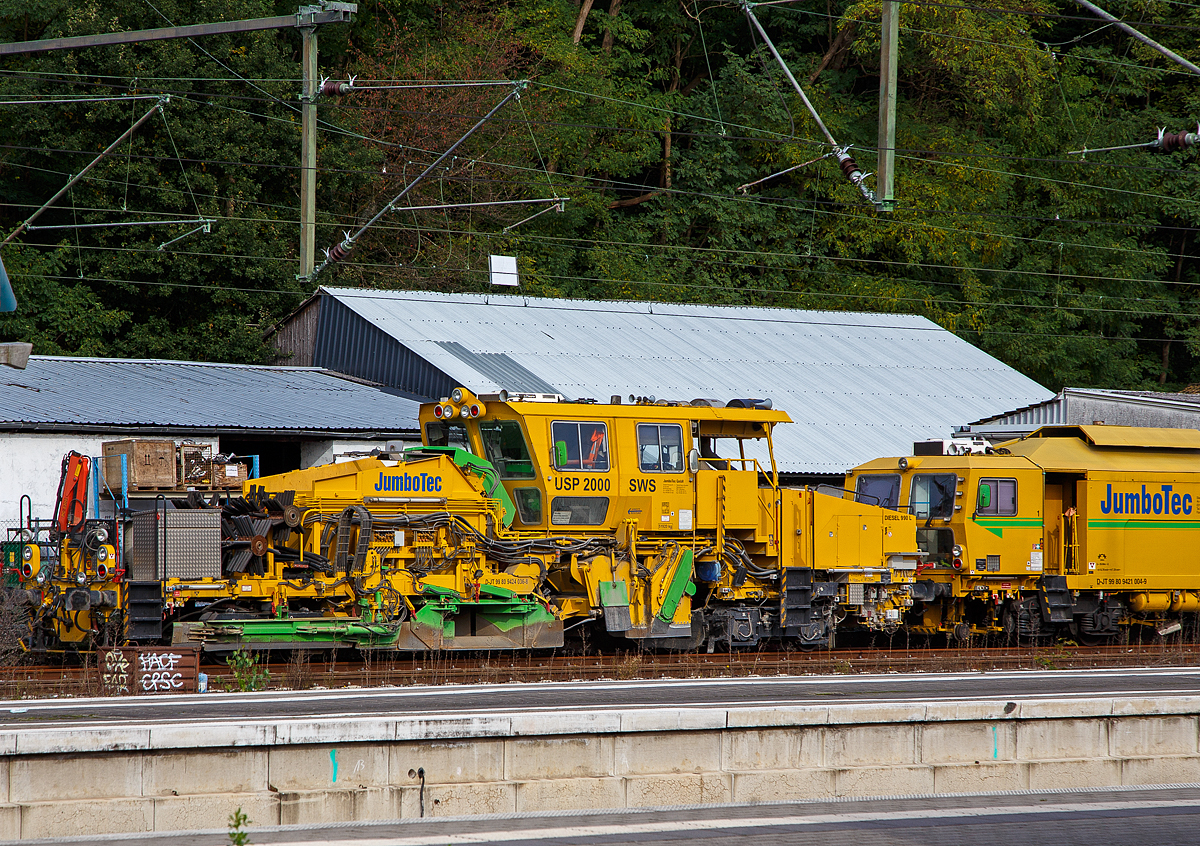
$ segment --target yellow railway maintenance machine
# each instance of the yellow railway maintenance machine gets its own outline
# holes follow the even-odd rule
[[[804,646],[830,644],[837,625],[894,630],[913,603],[910,592],[918,563],[915,516],[812,491],[780,487],[772,450],[772,430],[790,418],[759,401],[619,402],[563,401],[559,396],[484,395],[457,388],[449,398],[420,408],[424,446],[255,480],[222,508],[218,557],[201,555],[214,542],[199,539],[211,522],[165,506],[135,523],[128,566],[115,575],[131,639],[200,643],[210,650],[354,646],[363,649],[511,649],[561,646],[566,631],[580,625],[624,642],[667,648],[750,646],[765,638],[785,638]],[[195,498],[187,503],[198,514],[213,506]],[[149,606],[158,595],[162,615]]]
[[[918,519],[918,544],[926,554],[912,592],[918,603],[905,621],[912,630],[950,633],[960,638],[997,631],[1034,639],[1066,631],[1081,642],[1109,642],[1126,637],[1134,626],[1170,632],[1182,613],[1200,610],[1200,430],[1094,426],[1047,426],[1022,439],[1002,444],[986,455],[923,455],[873,460],[853,470],[846,483],[854,499],[904,511]]]

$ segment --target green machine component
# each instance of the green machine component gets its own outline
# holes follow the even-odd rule
[[[432,586],[426,587],[425,595],[431,599],[414,613],[413,621],[440,630],[445,638],[480,636],[480,629],[502,636],[526,627],[557,622],[555,616],[538,601],[530,597],[522,597],[504,588],[490,585],[480,585],[478,600],[466,601],[456,592]],[[459,631],[460,622],[470,626],[471,631]]]
[[[627,632],[633,627],[629,607],[629,597],[626,582],[614,580],[610,582],[606,581],[599,582],[599,590],[600,602],[603,609],[606,629],[610,632]]]
[[[22,542],[2,542],[0,546],[0,564],[2,564],[2,576],[0,576],[0,586],[7,587],[14,587],[18,585],[21,551],[23,546]]]
[[[657,616],[659,620],[668,623],[672,620],[682,598],[685,594],[694,595],[696,587],[691,581],[693,569],[693,553],[691,549],[687,549],[681,554],[679,562],[672,576],[660,610]]]

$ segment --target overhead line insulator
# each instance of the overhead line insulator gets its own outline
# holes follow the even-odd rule
[[[1157,140],[1152,145],[1155,149],[1160,149],[1164,152],[1173,152],[1195,146],[1200,143],[1200,124],[1195,132],[1188,132],[1182,131],[1175,133],[1165,133],[1165,129],[1160,129]]]

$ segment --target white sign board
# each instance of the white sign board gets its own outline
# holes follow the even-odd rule
[[[506,286],[519,286],[519,280],[516,256],[489,255],[489,271],[491,284]]]

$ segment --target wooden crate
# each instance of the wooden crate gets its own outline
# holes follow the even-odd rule
[[[211,471],[212,485],[216,488],[240,488],[249,477],[249,469],[247,463],[225,463],[212,462]]]
[[[176,469],[176,450],[174,440],[126,439],[102,443],[104,480],[114,494],[121,491],[121,455],[127,455],[129,490],[155,488],[173,488],[177,486]]]

